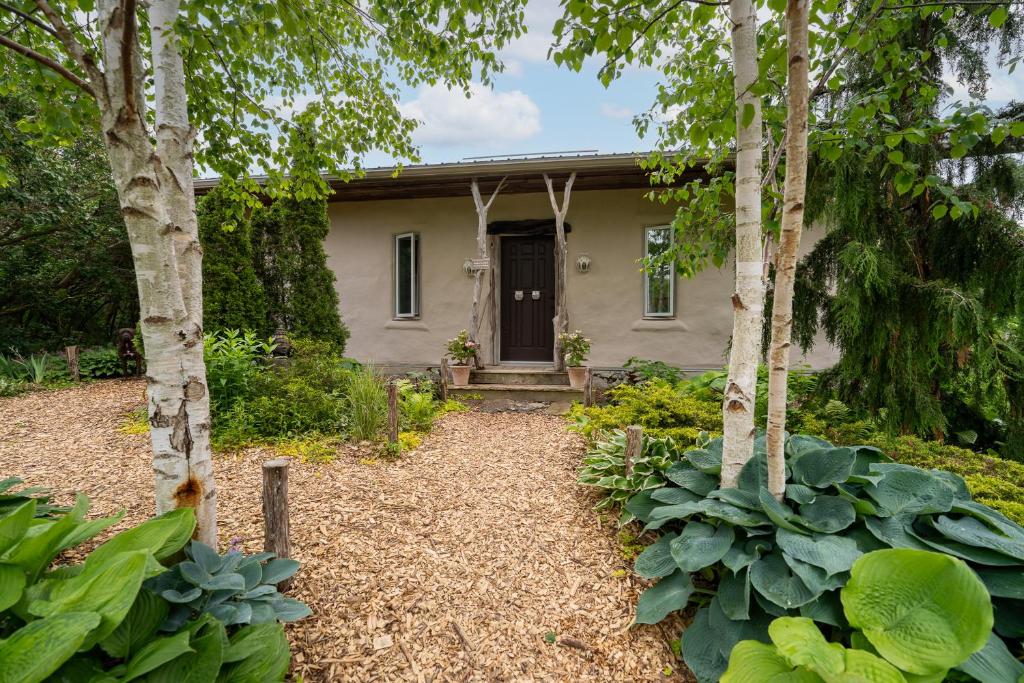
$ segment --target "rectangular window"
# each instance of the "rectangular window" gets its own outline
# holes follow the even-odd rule
[[[419,237],[415,232],[395,235],[395,318],[414,318],[419,316]]]
[[[674,317],[674,286],[675,280],[674,261],[657,261],[659,257],[669,251],[673,243],[673,231],[670,225],[645,228],[645,247],[644,252],[645,262],[651,263],[644,269],[645,317]]]

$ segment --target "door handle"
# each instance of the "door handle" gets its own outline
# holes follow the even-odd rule
[[[538,290],[533,290],[532,293],[532,299],[535,300],[539,300],[541,297],[541,292]]]
[[[524,293],[523,290],[516,290],[514,293],[514,297],[515,301],[522,301],[524,297]]]

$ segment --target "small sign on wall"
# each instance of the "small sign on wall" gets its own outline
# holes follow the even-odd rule
[[[487,258],[479,258],[470,260],[471,268],[474,271],[487,271],[490,267],[490,260]]]

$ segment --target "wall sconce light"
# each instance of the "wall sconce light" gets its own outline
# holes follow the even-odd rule
[[[582,274],[587,273],[590,269],[592,262],[591,258],[588,255],[584,254],[578,257],[576,261],[576,266],[578,271]]]

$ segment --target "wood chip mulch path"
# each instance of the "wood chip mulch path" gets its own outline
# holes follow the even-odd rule
[[[394,460],[370,459],[365,451],[344,447],[330,464],[293,463],[289,477],[294,555],[303,564],[291,594],[309,604],[315,615],[288,628],[294,646],[293,671],[310,681],[683,681],[662,629],[630,626],[641,583],[631,577],[612,528],[600,526],[592,507],[594,499],[574,482],[583,444],[565,430],[562,418],[547,415],[473,412],[447,415],[418,450]],[[143,405],[143,382],[114,380],[66,390],[39,392],[0,400],[0,478],[18,474],[29,484],[51,486],[60,502],[69,502],[76,490],[91,496],[95,516],[127,509],[122,527],[143,521],[154,509],[148,436],[119,432],[128,412]],[[234,541],[251,553],[262,549],[260,462],[275,455],[267,449],[250,449],[241,454],[217,456],[216,468],[222,543]]]

